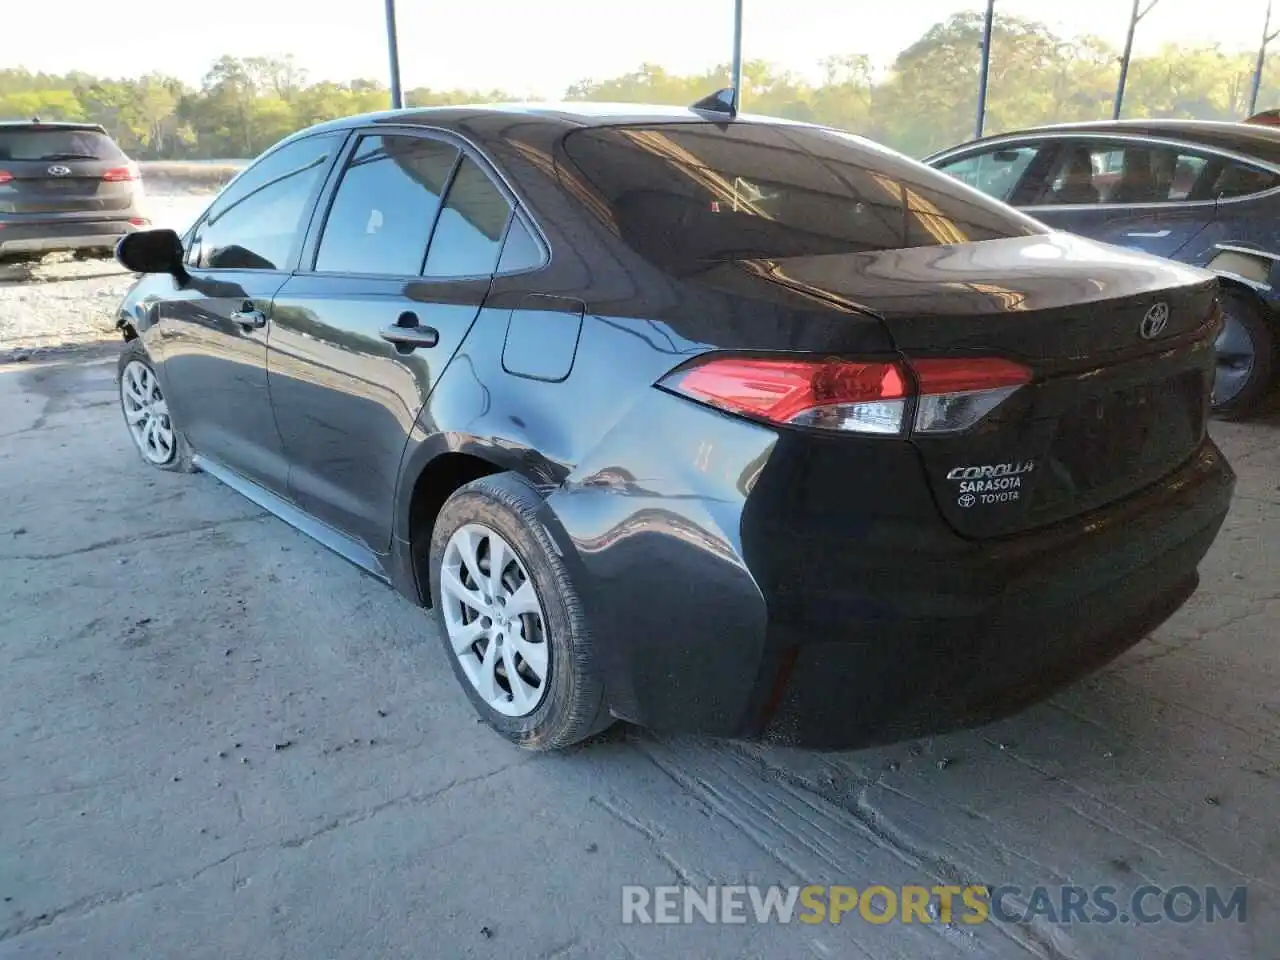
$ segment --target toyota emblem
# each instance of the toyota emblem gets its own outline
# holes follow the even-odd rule
[[[1168,304],[1162,301],[1154,304],[1148,309],[1143,318],[1139,330],[1141,337],[1147,340],[1155,339],[1163,333],[1168,323],[1170,311]]]
[[[47,168],[47,172],[50,176],[57,177],[64,177],[69,176],[72,172],[70,168],[64,165],[53,165]]]

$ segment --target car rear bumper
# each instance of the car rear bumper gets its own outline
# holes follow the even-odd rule
[[[946,526],[928,492],[919,458],[906,442],[792,439],[755,425],[699,409],[690,418],[685,401],[663,395],[618,428],[547,502],[546,523],[560,542],[583,595],[612,709],[617,716],[656,729],[837,747],[868,745],[983,722],[1033,701],[1121,653],[1170,616],[1196,588],[1198,565],[1225,520],[1236,478],[1210,439],[1175,473],[1120,502],[1052,527],[989,541],[964,540]]]
[[[753,731],[773,740],[836,748],[888,742],[987,722],[1020,710],[1109,662],[1167,620],[1197,588],[1197,568],[1226,518],[1235,476],[1219,451],[1207,440],[1195,458],[1172,476],[1126,500],[1063,525],[981,548],[959,562],[980,569],[974,584],[995,579],[1006,584],[997,594],[980,587],[969,594],[942,595],[903,558],[898,561],[899,574],[920,584],[919,608],[933,614],[914,618],[902,607],[897,615],[848,625],[837,633],[817,634],[811,616],[772,619],[769,643],[789,652],[780,671],[774,700]],[[833,597],[810,595],[805,611],[821,610]]]
[[[112,249],[122,236],[144,227],[132,223],[127,219],[87,220],[0,221],[0,256],[17,254],[42,253],[83,249]]]

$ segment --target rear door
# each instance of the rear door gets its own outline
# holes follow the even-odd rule
[[[271,392],[277,421],[291,465],[290,488],[294,500],[315,517],[381,553],[389,549],[398,469],[409,434],[429,393],[471,327],[488,291],[513,206],[510,197],[492,176],[482,158],[442,134],[385,129],[363,132],[353,144],[333,188],[327,214],[317,214],[301,270],[275,294],[269,364]]]
[[[175,281],[157,305],[158,348],[175,416],[196,451],[283,496],[288,473],[268,394],[266,355],[274,293],[283,285],[295,263],[307,221],[327,171],[343,141],[343,134],[333,133],[296,140],[264,156],[227,187],[193,229],[186,256],[189,277],[182,283]]]
[[[29,126],[0,126],[0,214],[35,222],[50,220],[128,219],[138,185],[138,170],[108,136],[98,130],[34,124]]]
[[[1012,202],[1048,225],[1095,239],[1159,256],[1174,258],[1213,221],[1215,205],[1209,193],[1213,165],[1209,153],[1163,141],[1074,138],[1055,141],[1052,161],[1045,164],[1042,175],[1023,184]]]

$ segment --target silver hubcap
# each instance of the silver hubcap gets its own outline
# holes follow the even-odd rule
[[[175,441],[168,409],[155,374],[146,364],[135,360],[128,363],[123,370],[120,381],[121,398],[126,422],[137,446],[144,458],[154,464],[167,464],[174,455]]]
[[[491,708],[505,716],[518,717],[530,714],[541,704],[548,684],[549,652],[544,614],[532,581],[514,549],[497,532],[478,524],[466,524],[453,534],[445,548],[440,575],[440,599],[450,645],[471,685]]]
[[[1256,350],[1247,329],[1237,318],[1228,313],[1223,328],[1216,341],[1216,371],[1213,392],[1214,401],[1219,404],[1233,401],[1246,387],[1252,375],[1256,359]]]

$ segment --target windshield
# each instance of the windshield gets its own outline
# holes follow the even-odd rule
[[[582,129],[567,136],[564,148],[576,166],[604,194],[616,225],[628,242],[650,258],[675,268],[707,261],[866,252],[987,240],[1045,232],[1044,226],[924,165],[859,138],[825,129],[795,125],[686,123]]]
[[[0,161],[47,161],[63,159],[86,159],[121,162],[127,159],[117,145],[107,136],[97,131],[89,130],[45,128],[0,130]]]

